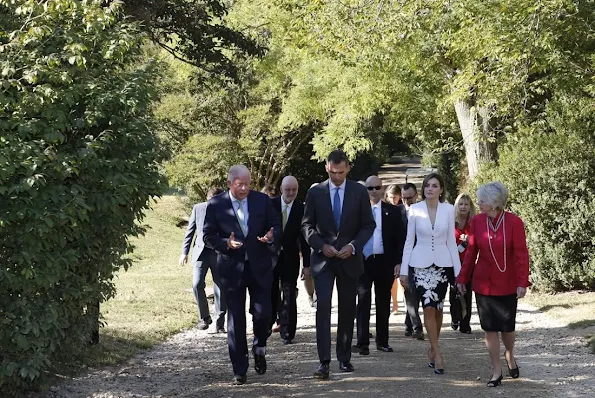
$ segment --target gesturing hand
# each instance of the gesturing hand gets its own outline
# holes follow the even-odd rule
[[[243,243],[235,240],[235,236],[233,232],[232,232],[227,242],[228,247],[231,249],[239,249],[241,246],[242,248]]]
[[[274,229],[272,226],[269,231],[262,237],[257,237],[258,240],[263,243],[270,243],[273,241],[274,233]]]
[[[346,245],[338,252],[336,256],[341,259],[346,259],[352,256],[353,254],[353,250],[352,246],[348,244],[349,245]]]
[[[338,253],[338,251],[332,246],[328,244],[324,244],[322,248],[322,252],[326,257],[330,258],[335,257]]]

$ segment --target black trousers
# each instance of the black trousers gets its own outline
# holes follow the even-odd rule
[[[333,289],[336,280],[338,296],[338,317],[336,350],[337,360],[344,362],[351,360],[351,347],[353,335],[354,318],[356,310],[357,278],[353,278],[346,275],[340,264],[328,263],[319,275],[314,276],[315,287],[317,298],[316,321],[316,331],[317,349],[320,362],[327,363],[331,361],[331,306]]]
[[[413,271],[414,270],[410,269],[407,288],[404,289],[404,293],[406,304],[407,314],[405,320],[405,326],[407,331],[423,332],[423,327],[422,322],[419,314],[420,298],[417,293],[413,279]]]
[[[383,346],[388,346],[391,290],[394,279],[394,267],[385,263],[385,259],[383,255],[376,255],[364,260],[364,274],[358,279],[357,290],[358,301],[356,315],[357,313],[357,344],[361,346],[368,346],[370,342],[369,340],[371,308],[372,284],[374,286],[376,313],[376,344]]]
[[[280,327],[280,335],[283,340],[294,340],[297,326],[297,277],[288,277],[287,275],[276,273],[273,281],[271,293],[272,301],[271,299],[272,308],[271,329],[277,321]]]
[[[451,285],[449,293],[450,311],[452,322],[459,325],[461,331],[467,331],[471,330],[470,325],[470,321],[472,309],[472,289],[471,282],[466,285],[467,290],[464,296],[463,296],[466,308],[466,313],[464,318],[462,315],[462,304],[460,300],[459,295],[456,288]]]
[[[226,279],[222,279],[222,286],[227,307],[227,322],[228,328],[227,333],[228,349],[233,368],[234,374],[239,375],[246,374],[249,366],[249,355],[246,337],[246,315],[245,308],[247,288],[251,296],[250,311],[252,317],[254,337],[253,346],[260,347],[265,347],[267,342],[271,312],[271,287],[272,273],[260,275],[258,279],[253,275],[250,269],[250,261],[245,261],[244,266],[244,271],[238,284],[228,285]]]

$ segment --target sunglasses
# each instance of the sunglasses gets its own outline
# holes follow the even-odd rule
[[[382,186],[371,186],[367,187],[367,190],[371,191],[374,190],[381,190],[382,188]]]

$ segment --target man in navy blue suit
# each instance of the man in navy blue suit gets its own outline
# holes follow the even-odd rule
[[[214,197],[208,202],[203,230],[205,244],[216,251],[221,284],[227,306],[228,340],[229,353],[234,373],[233,384],[244,384],[247,379],[246,374],[249,366],[246,333],[246,319],[245,308],[247,287],[251,298],[250,312],[253,318],[254,339],[252,349],[255,370],[259,374],[264,374],[266,370],[265,352],[272,312],[271,305],[271,290],[273,278],[273,258],[281,241],[282,225],[270,199],[267,195],[250,189],[251,178],[249,170],[243,164],[230,167],[227,184],[230,190]]]

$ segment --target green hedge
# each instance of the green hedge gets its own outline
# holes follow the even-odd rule
[[[0,198],[0,380],[0,396],[14,396],[38,384],[41,375],[50,369],[57,355],[66,359],[87,341],[96,321],[87,310],[89,305],[106,300],[114,294],[112,280],[115,271],[131,263],[122,257],[132,249],[126,237],[143,232],[134,222],[142,217],[149,198],[161,191],[162,183],[157,167],[156,143],[145,118],[150,98],[147,88],[154,75],[152,66],[139,64],[138,52],[144,38],[136,27],[122,20],[119,2],[59,0],[45,1],[0,1]]]
[[[582,288],[595,290],[595,209],[595,139],[593,135],[594,119],[592,113],[594,101],[588,100],[577,103],[566,103],[549,106],[547,118],[534,129],[522,129],[514,140],[505,145],[500,151],[499,165],[483,168],[475,184],[493,180],[501,180],[510,190],[510,208],[525,221],[531,261],[531,277],[537,289],[545,291],[559,291]]]

